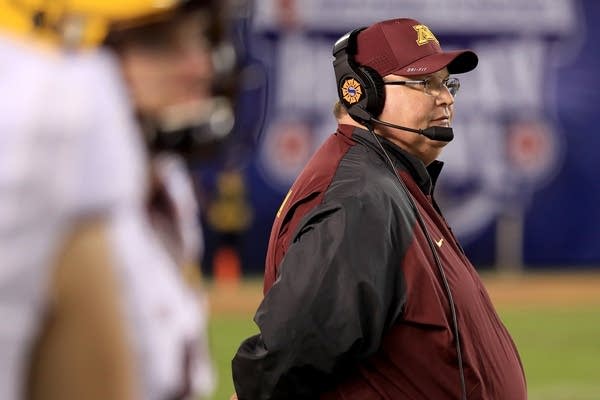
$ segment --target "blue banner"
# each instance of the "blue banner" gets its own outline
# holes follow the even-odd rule
[[[476,265],[485,266],[540,268],[600,266],[600,183],[596,171],[600,134],[596,134],[595,119],[600,101],[600,47],[596,41],[600,38],[600,2],[592,0],[483,0],[473,1],[435,0],[256,0],[247,50],[264,65],[268,79],[268,98],[266,120],[258,147],[244,173],[248,199],[253,209],[252,223],[242,235],[239,246],[245,271],[261,273],[271,225],[277,209],[292,182],[320,143],[335,130],[336,123],[331,111],[336,98],[331,49],[335,40],[349,30],[394,17],[412,17],[429,26],[445,49],[471,48],[480,56],[478,69],[461,77],[461,90],[456,99],[455,139],[442,153],[441,159],[445,164],[436,195],[452,227]],[[216,234],[208,225],[208,266],[217,242]],[[246,106],[241,119],[258,118],[259,111]]]

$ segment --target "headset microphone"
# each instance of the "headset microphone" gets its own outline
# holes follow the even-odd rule
[[[354,119],[364,124],[372,122],[398,129],[420,134],[434,140],[448,142],[450,142],[454,137],[453,129],[449,127],[434,126],[426,129],[417,129],[405,127],[380,120],[372,116],[368,111],[361,107],[351,107],[347,109],[350,116]]]
[[[454,136],[452,128],[448,127],[435,126],[424,129],[415,129],[401,126],[377,119],[373,117],[370,117],[370,120],[383,125],[398,129],[416,133],[420,134],[424,136],[433,140],[440,141],[449,142],[453,140]]]

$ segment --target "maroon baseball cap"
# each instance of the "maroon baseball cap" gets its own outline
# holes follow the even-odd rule
[[[359,33],[357,39],[357,53],[354,58],[358,64],[373,68],[383,77],[390,74],[405,76],[427,75],[447,67],[450,74],[464,73],[472,70],[478,65],[478,57],[472,50],[461,50],[444,52],[435,36],[426,25],[412,19],[401,18],[383,21],[374,24]]]

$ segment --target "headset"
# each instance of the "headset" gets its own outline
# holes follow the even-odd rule
[[[333,50],[334,60],[333,64],[336,78],[337,89],[339,100],[353,119],[367,127],[384,155],[388,164],[398,181],[409,202],[416,219],[426,238],[442,281],[450,307],[453,335],[454,333],[461,390],[461,400],[467,400],[466,387],[456,308],[448,281],[442,264],[430,234],[417,207],[414,199],[395,167],[393,162],[383,146],[373,127],[373,122],[420,134],[435,140],[451,141],[453,137],[452,128],[438,127],[427,128],[423,130],[404,127],[379,120],[375,117],[380,115],[385,104],[385,90],[383,78],[372,68],[358,65],[354,59],[357,49],[357,36],[366,27],[362,27],[349,32],[336,41]]]
[[[357,36],[365,27],[349,32],[340,38],[334,45],[333,52],[335,59],[333,63],[340,102],[344,105],[351,117],[361,123],[369,123],[373,116],[380,116],[385,104],[385,90],[383,78],[373,69],[367,66],[358,66],[354,60],[357,49]]]

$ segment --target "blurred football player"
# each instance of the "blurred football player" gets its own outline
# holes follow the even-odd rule
[[[116,3],[97,0],[0,0],[0,84],[4,89],[0,97],[3,113],[0,119],[0,314],[0,399],[42,398],[47,399],[160,399],[185,398],[192,393],[208,395],[214,385],[203,336],[206,317],[194,291],[186,286],[176,265],[190,261],[199,244],[192,225],[185,224],[195,209],[185,178],[174,166],[177,162],[154,153],[148,162],[144,140],[154,149],[194,149],[191,144],[213,139],[201,130],[208,124],[213,135],[226,135],[231,128],[232,114],[227,102],[213,99],[211,82],[216,73],[210,31],[215,11],[211,1],[125,0]]]
[[[185,167],[187,163],[200,159],[230,134],[234,124],[232,98],[235,92],[233,74],[235,63],[235,50],[224,38],[222,12],[218,2],[209,0],[189,0],[182,2],[172,13],[128,24],[113,24],[105,44],[117,54],[136,113],[151,155],[151,187],[148,205],[153,221],[173,259],[179,264],[186,264],[198,258],[200,244],[194,195]]]

